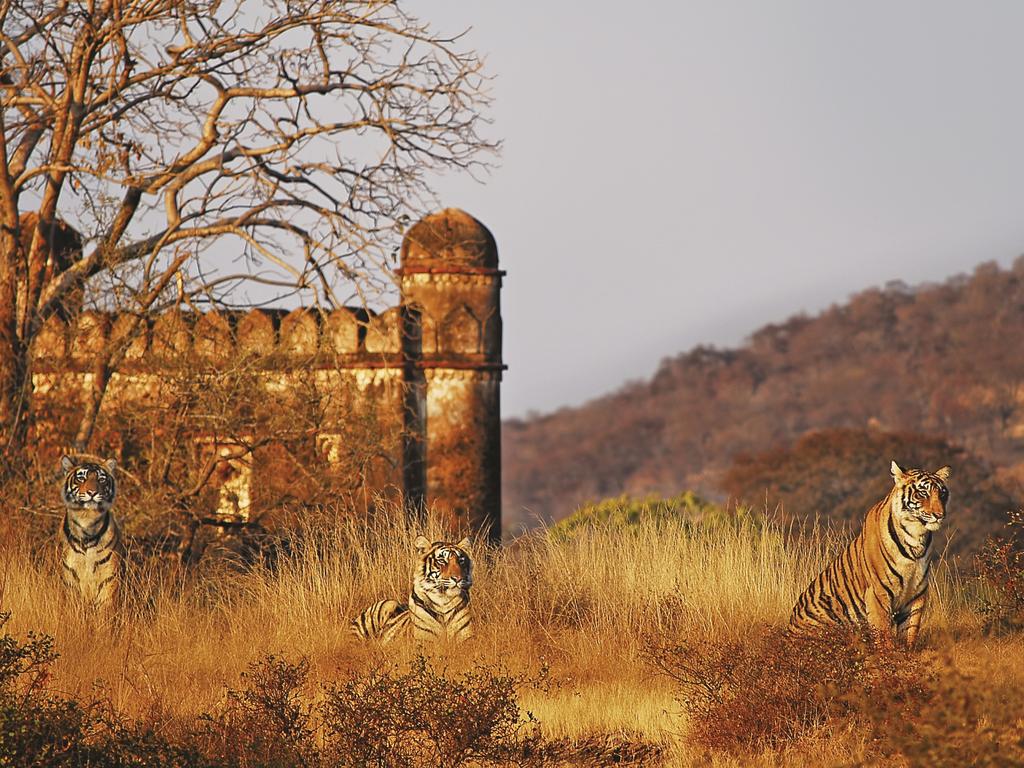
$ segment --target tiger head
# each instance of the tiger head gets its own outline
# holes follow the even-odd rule
[[[418,536],[414,543],[416,553],[413,570],[413,584],[414,592],[430,599],[434,604],[442,604],[468,600],[469,589],[472,585],[472,563],[469,538],[464,538],[457,543],[442,541],[430,542],[425,536]]]
[[[950,475],[950,469],[947,465],[931,473],[916,469],[902,469],[896,462],[892,460],[891,472],[895,484],[893,510],[900,522],[905,524],[914,523],[929,531],[937,531],[944,522],[949,493],[946,483]]]
[[[113,474],[116,467],[116,461],[112,459],[99,463],[84,461],[77,461],[66,455],[61,458],[61,468],[65,473],[63,482],[62,497],[65,506],[70,510],[81,511],[85,510],[105,514],[112,508],[116,494],[116,482]]]

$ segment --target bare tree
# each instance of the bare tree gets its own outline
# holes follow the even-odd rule
[[[0,451],[9,467],[23,451],[31,392],[31,347],[45,321],[86,287],[97,286],[140,319],[168,301],[243,302],[256,296],[247,286],[266,285],[278,295],[297,291],[306,302],[331,308],[387,284],[388,255],[404,222],[432,204],[431,175],[449,169],[480,170],[498,146],[480,133],[489,99],[480,56],[410,16],[398,2],[311,0],[0,0],[0,128]],[[98,366],[90,408],[94,415],[107,378],[121,351],[114,345]],[[66,223],[71,222],[86,246],[72,258],[63,258]],[[78,441],[89,440],[87,418]]]

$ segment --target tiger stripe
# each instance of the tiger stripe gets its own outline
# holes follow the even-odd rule
[[[104,617],[111,611],[120,592],[124,558],[121,530],[111,508],[116,497],[115,462],[111,460],[101,463],[79,461],[65,455],[60,461],[64,474],[62,496],[65,512],[57,540],[62,579],[69,589],[78,596],[85,606]]]
[[[409,620],[408,606],[393,600],[382,600],[372,605],[356,618],[352,623],[352,629],[361,639],[374,639],[384,642],[389,642],[399,636],[407,629]]]
[[[894,484],[888,495],[868,510],[861,532],[811,583],[799,597],[790,616],[789,631],[795,634],[804,634],[829,625],[867,625],[879,636],[901,639],[909,648],[916,642],[928,593],[934,534],[944,522],[948,497],[949,466],[930,473],[917,469],[902,469],[894,460],[890,465]]]
[[[415,542],[416,554],[413,565],[411,593],[406,603],[389,600],[378,601],[365,610],[351,622],[351,630],[363,640],[375,640],[386,643],[403,636],[410,636],[418,642],[446,642],[460,643],[472,636],[472,619],[469,607],[469,590],[472,585],[472,562],[469,539],[465,538],[456,544],[444,541],[431,542],[421,535]]]

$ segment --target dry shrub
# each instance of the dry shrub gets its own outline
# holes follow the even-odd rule
[[[420,656],[405,673],[393,667],[352,674],[345,683],[323,686],[317,694],[309,692],[309,663],[304,659],[294,663],[272,655],[251,664],[238,689],[230,689],[216,708],[193,717],[168,718],[156,713],[139,719],[120,713],[100,697],[82,703],[48,688],[50,666],[57,658],[51,637],[30,635],[25,641],[6,635],[0,638],[0,765],[65,766],[161,766],[241,768],[325,768],[329,766],[360,768],[456,768],[460,766],[547,765],[559,751],[554,745],[544,747],[535,718],[521,713],[516,694],[524,679],[481,664],[451,677]]]
[[[919,659],[905,650],[874,643],[867,637],[840,629],[827,630],[810,637],[792,637],[780,628],[767,628],[757,634],[737,640],[710,640],[649,648],[649,658],[654,667],[680,685],[680,702],[689,719],[690,738],[706,747],[738,755],[762,748],[779,748],[826,725],[837,726],[850,719],[861,720],[870,711],[879,739],[887,728],[915,715],[930,695],[928,672]]]
[[[644,633],[653,630],[694,634],[730,634],[753,614],[758,621],[777,622],[789,613],[797,583],[811,578],[833,548],[827,537],[810,538],[797,543],[798,557],[788,549],[780,526],[749,514],[709,513],[698,525],[685,514],[641,515],[634,522],[625,517],[621,528],[600,520],[549,536],[542,532],[518,539],[515,547],[496,552],[488,574],[496,590],[481,578],[478,607],[482,615],[515,627],[525,638],[536,634],[542,639],[577,633],[582,640],[593,640],[601,659],[614,659],[615,665],[637,655]],[[751,591],[759,596],[752,607]],[[492,596],[501,600],[492,606]]]
[[[885,719],[886,706],[870,706],[870,701],[862,702],[856,712],[877,736],[881,752],[900,754],[910,766],[972,766],[976,768],[999,768],[1024,765],[1024,693],[1015,681],[998,680],[998,675],[990,675],[986,683],[963,671],[947,651],[921,659],[919,663],[928,667],[926,694],[911,718],[894,722]]]
[[[994,596],[984,602],[982,609],[986,616],[986,629],[993,631],[1020,630],[1024,627],[1024,509],[1010,511],[1006,536],[990,537],[975,559],[978,574],[991,589]]]
[[[327,733],[325,739],[334,758],[333,764],[387,768],[442,767],[503,765],[526,760],[538,764],[540,739],[536,722],[529,712],[523,718],[515,693],[524,680],[491,667],[478,666],[453,678],[439,672],[421,655],[405,673],[386,666],[327,688],[323,712]]]
[[[198,720],[203,725],[195,737],[207,761],[215,765],[257,765],[269,768],[281,768],[315,766],[321,763],[312,723],[313,708],[303,694],[308,681],[308,662],[302,659],[295,664],[271,655],[249,665],[248,671],[241,676],[245,688],[228,690],[222,707],[213,714],[202,714]]]
[[[1019,492],[1014,484],[999,476],[987,460],[939,437],[920,434],[843,428],[804,433],[793,444],[778,444],[754,454],[739,454],[723,478],[723,489],[732,498],[756,504],[770,498],[772,504],[781,504],[785,521],[802,523],[819,514],[831,524],[859,528],[866,511],[889,491],[892,484],[886,467],[891,456],[902,464],[930,470],[951,464],[955,472],[950,487],[954,502],[947,527],[939,537],[940,549],[948,547],[950,556],[976,553],[988,534],[999,527],[1001,514]]]
[[[49,695],[45,686],[51,664],[57,658],[51,638],[31,635],[24,641],[19,641],[5,634],[0,640],[0,762],[6,765],[59,765],[71,760],[81,751],[77,744],[91,725],[89,711],[74,702]],[[5,625],[10,614],[2,614],[0,621]]]
[[[89,766],[106,767],[160,765],[168,768],[207,765],[186,743],[174,744],[158,734],[150,724],[139,720],[119,718],[100,696],[79,701],[49,689],[52,663],[58,658],[52,637],[30,634],[22,641],[5,633],[0,639],[0,765],[46,768]],[[7,623],[8,614],[0,614],[0,627]]]

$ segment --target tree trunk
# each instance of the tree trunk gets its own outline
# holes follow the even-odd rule
[[[1,239],[10,242],[11,248],[0,247],[0,459],[0,477],[9,475],[11,471],[23,465],[23,455],[28,425],[28,410],[31,385],[28,362],[28,351],[19,336],[16,303],[17,283],[15,265],[17,251],[12,238],[5,237]]]
[[[78,452],[85,452],[95,429],[97,419],[109,381],[111,371],[106,354],[101,354],[100,358],[93,367],[91,384],[77,433],[73,443],[73,449]]]

